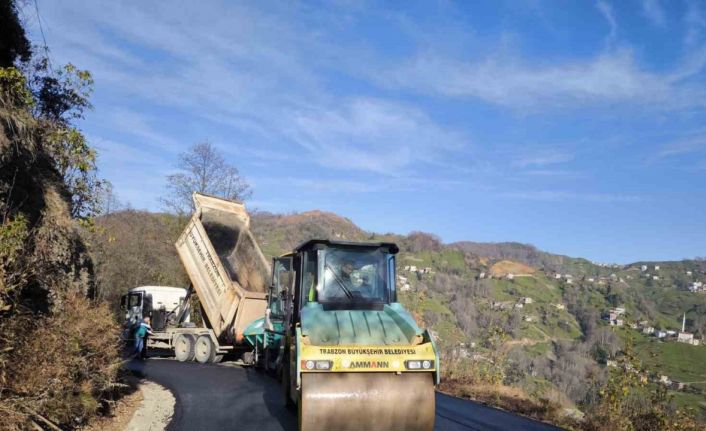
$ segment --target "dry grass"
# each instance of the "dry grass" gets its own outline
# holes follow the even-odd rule
[[[128,389],[129,394],[119,399],[112,408],[110,413],[103,416],[99,416],[92,419],[86,426],[81,428],[81,431],[121,431],[126,430],[128,425],[143,401],[144,395],[142,391],[137,387],[139,381],[134,377],[130,377],[127,382],[129,384]]]
[[[72,428],[82,424],[91,416],[110,407],[105,401],[115,392],[117,376],[120,366],[118,348],[118,327],[106,306],[92,303],[78,294],[69,294],[61,298],[62,308],[48,317],[40,319],[30,314],[19,314],[3,322],[0,328],[1,333],[12,338],[3,340],[4,351],[0,357],[0,390],[2,394],[0,414],[3,418],[0,429],[7,430],[25,429],[31,422],[48,422],[66,428]]]
[[[445,368],[439,390],[450,395],[474,400],[483,404],[520,414],[541,421],[565,427],[576,428],[578,424],[564,414],[564,406],[550,394],[540,397],[536,395],[531,396],[520,387],[503,384],[502,374],[492,363],[466,362],[449,362]],[[497,361],[502,363],[502,357],[497,357]]]
[[[480,403],[517,413],[542,421],[553,423],[558,423],[563,421],[559,414],[561,410],[559,405],[547,399],[532,399],[520,388],[498,384],[481,383],[473,384],[457,380],[447,380],[441,383],[440,391],[458,397],[471,399]]]

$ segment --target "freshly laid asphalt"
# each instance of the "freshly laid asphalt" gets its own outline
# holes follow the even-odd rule
[[[172,431],[201,430],[205,431],[235,429],[244,431],[297,430],[296,412],[284,406],[280,384],[273,378],[263,374],[254,369],[222,364],[181,363],[171,359],[149,359],[145,361],[131,361],[128,367],[137,375],[167,387],[176,397],[175,413],[167,429]],[[555,431],[559,428],[473,402],[437,393],[436,400],[436,431],[514,431],[518,430],[539,431]]]

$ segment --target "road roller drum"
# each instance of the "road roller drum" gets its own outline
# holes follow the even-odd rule
[[[311,373],[302,375],[301,395],[299,401],[300,431],[321,431],[325,430],[348,431],[374,430],[381,431],[407,430],[412,431],[432,431],[434,426],[435,410],[434,382],[430,373]]]

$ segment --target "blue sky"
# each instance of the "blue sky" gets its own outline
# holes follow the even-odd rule
[[[137,208],[160,210],[158,200],[179,153],[198,141],[209,139],[235,164],[255,189],[248,206],[274,212],[329,210],[348,217],[368,231],[405,233],[415,229],[436,233],[445,241],[525,241],[546,250],[606,262],[628,262],[643,259],[676,259],[706,255],[706,3],[694,1],[589,1],[387,2],[345,1],[321,2],[61,1],[38,0],[43,27],[55,63],[71,62],[92,72],[95,80],[94,108],[80,125],[99,152],[100,174],[112,182],[120,199]],[[35,41],[40,41],[34,9],[23,10]]]

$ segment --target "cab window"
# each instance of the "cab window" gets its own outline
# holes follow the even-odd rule
[[[317,256],[320,251],[308,251],[305,255],[303,262],[303,273],[301,291],[301,300],[302,306],[311,301],[316,301],[317,290],[317,280],[316,276],[317,270]]]
[[[142,305],[142,294],[140,293],[130,293],[128,296],[128,304],[129,308],[138,307]]]
[[[385,254],[377,249],[370,250],[352,249],[327,249],[321,270],[323,277],[319,293],[319,302],[353,303],[360,302],[371,302],[386,303],[390,301],[391,288],[388,277],[389,264]]]
[[[274,260],[273,271],[273,288],[269,300],[270,312],[273,317],[284,317],[284,310],[282,293],[285,289],[289,289],[292,285],[292,261],[291,256],[287,258],[282,258]]]

